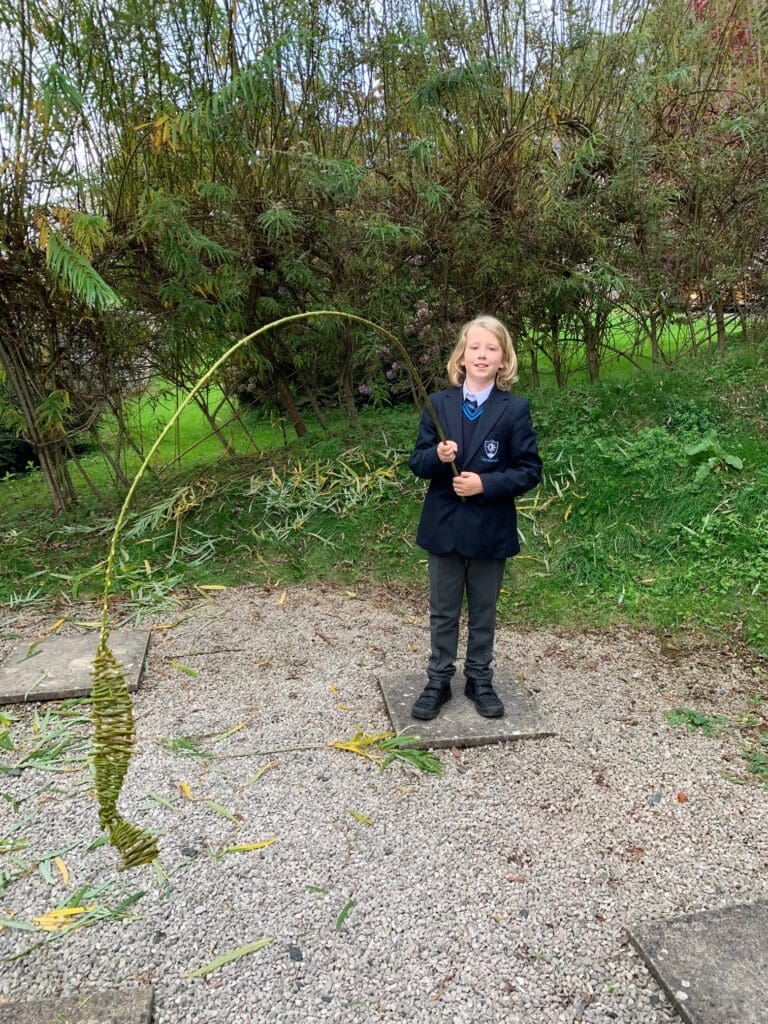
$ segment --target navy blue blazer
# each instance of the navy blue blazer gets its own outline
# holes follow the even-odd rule
[[[515,498],[535,487],[540,481],[542,468],[527,400],[495,388],[485,403],[468,450],[462,452],[462,388],[454,387],[431,395],[430,399],[447,439],[456,441],[459,446],[456,461],[458,470],[478,473],[483,480],[484,493],[461,500],[452,489],[453,474],[450,464],[441,462],[436,451],[439,437],[429,411],[425,409],[421,418],[416,446],[408,461],[414,475],[430,480],[417,533],[417,544],[432,554],[456,553],[469,558],[492,559],[511,557],[519,552]]]

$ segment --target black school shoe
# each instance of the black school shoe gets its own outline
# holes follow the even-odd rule
[[[412,706],[411,714],[413,718],[426,721],[437,717],[441,708],[452,696],[450,684],[443,684],[430,680],[427,685]]]
[[[504,713],[504,706],[494,689],[491,682],[477,682],[473,679],[467,678],[464,691],[465,696],[474,701],[476,710],[480,716],[491,718],[502,717]]]

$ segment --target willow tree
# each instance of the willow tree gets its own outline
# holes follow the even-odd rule
[[[49,5],[39,0],[23,0],[12,4],[1,0],[0,13],[0,76],[7,87],[0,113],[0,362],[14,396],[16,423],[36,452],[57,513],[66,510],[76,498],[68,462],[74,435],[92,426],[107,393],[126,385],[121,377],[122,361],[114,346],[120,328],[111,331],[121,303],[114,285],[119,261],[98,196],[98,158],[92,126],[100,119],[95,90],[100,73],[81,44],[75,6],[52,17]]]
[[[754,266],[762,262],[768,213],[768,91],[762,57],[765,44],[765,20],[755,5],[742,1],[727,5],[699,3],[681,20],[673,4],[661,4],[653,17],[656,46],[649,54],[648,126],[654,180],[671,191],[670,218],[673,222],[676,244],[672,262],[688,313],[693,294],[714,313],[718,347],[725,347],[725,306],[739,306],[737,296],[749,290]]]

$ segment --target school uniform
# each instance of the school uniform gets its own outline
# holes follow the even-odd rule
[[[408,464],[415,475],[430,480],[417,533],[417,544],[429,553],[431,652],[427,673],[430,680],[447,687],[454,673],[461,603],[466,590],[469,615],[469,633],[464,673],[469,680],[490,683],[497,603],[506,560],[519,552],[515,498],[535,487],[541,479],[541,462],[527,400],[493,387],[477,413],[465,401],[465,389],[456,386],[429,397],[447,439],[457,441],[456,469],[481,475],[484,492],[461,500],[453,491],[451,463],[441,463],[436,450],[440,439],[428,409],[421,416],[417,442]]]

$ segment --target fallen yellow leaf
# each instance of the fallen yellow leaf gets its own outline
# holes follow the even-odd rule
[[[280,606],[284,605],[286,601],[287,597],[287,592],[285,589],[280,596],[277,603]]]
[[[390,738],[394,733],[388,732],[370,735],[358,730],[354,735],[352,739],[348,741],[332,741],[329,746],[336,749],[351,752],[370,760],[375,760],[365,748],[373,746],[382,740]]]
[[[337,709],[345,711],[352,711],[354,710],[353,706],[348,705],[344,704],[338,704],[336,705]]]
[[[74,922],[74,919],[96,908],[93,904],[88,906],[56,908],[50,911],[45,914],[33,919],[33,924],[47,931],[55,931],[65,927]]]
[[[224,853],[248,852],[263,849],[272,845],[277,841],[277,837],[273,837],[268,839],[251,843],[233,845],[225,848]]]
[[[368,826],[372,826],[374,824],[373,820],[363,814],[362,813],[352,809],[348,809],[349,814],[355,818],[358,821]]]
[[[66,865],[63,859],[59,856],[54,858],[54,863],[62,878],[65,886],[69,885],[69,873]]]
[[[186,781],[180,780],[178,783],[178,787],[181,792],[183,796],[189,800],[194,801],[195,798],[193,797],[191,789],[189,785]]]
[[[223,591],[228,588],[224,585],[198,585],[196,589],[203,591]]]

